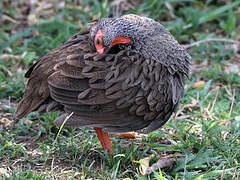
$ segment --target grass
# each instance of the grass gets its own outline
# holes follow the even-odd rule
[[[25,81],[23,75],[29,65],[34,61],[65,41],[78,31],[87,27],[87,22],[95,18],[111,16],[113,12],[109,1],[84,0],[81,4],[74,4],[68,1],[64,1],[35,4],[35,8],[28,12],[26,3],[0,1],[0,13],[2,17],[0,29],[0,177],[12,179],[72,179],[76,178],[87,179],[141,179],[240,179],[240,95],[240,85],[239,49],[235,50],[232,44],[222,42],[204,43],[197,47],[192,47],[189,51],[192,57],[193,71],[186,85],[185,94],[176,117],[172,117],[163,128],[139,139],[131,140],[122,140],[114,136],[111,137],[115,156],[111,159],[109,153],[103,151],[96,136],[91,128],[62,128],[60,134],[53,122],[59,113],[47,113],[43,114],[31,113],[28,117],[21,120],[17,119],[13,116],[14,110],[24,91]],[[238,8],[240,1],[227,2],[209,0],[205,2],[198,0],[187,0],[183,1],[169,0],[162,1],[148,0],[141,3],[131,4],[136,8],[132,9],[127,6],[123,12],[125,14],[130,13],[143,14],[163,23],[182,44],[187,44],[200,40],[213,37],[240,40],[239,32],[240,24],[239,18],[240,13]],[[183,155],[172,167],[160,169],[148,175],[141,175],[138,168],[140,159],[150,156],[152,154],[156,155],[150,162],[150,166],[160,158],[169,155]],[[200,88],[192,89],[191,85],[200,80],[205,81],[205,86]],[[42,7],[41,12],[36,9]],[[1,172],[3,168],[7,173]]]

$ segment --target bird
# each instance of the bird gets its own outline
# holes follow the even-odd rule
[[[128,14],[115,18],[104,18],[91,21],[88,29],[80,32],[73,36],[66,42],[51,51],[42,57],[34,64],[29,68],[25,75],[28,80],[24,94],[15,112],[16,117],[20,119],[28,115],[30,112],[38,110],[52,111],[56,107],[62,107],[62,112],[60,116],[55,119],[54,123],[59,127],[65,122],[64,126],[79,127],[93,127],[95,130],[104,150],[109,150],[110,154],[113,154],[112,146],[109,138],[108,133],[136,131],[142,129],[146,134],[162,127],[177,110],[184,93],[185,80],[189,77],[190,69],[191,57],[187,51],[162,24],[150,18],[133,14]]]

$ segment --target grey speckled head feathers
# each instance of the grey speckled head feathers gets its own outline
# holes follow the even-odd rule
[[[141,55],[148,59],[152,59],[164,65],[165,66],[169,67],[169,71],[173,73],[177,70],[181,70],[187,75],[190,69],[189,63],[191,58],[187,52],[165,28],[159,23],[149,18],[131,14],[129,15],[125,15],[119,18],[104,18],[99,20],[96,24],[92,26],[90,35],[91,43],[92,47],[94,47],[94,38],[99,29],[103,32],[103,47],[109,48],[113,39],[119,36],[129,38],[133,41],[131,43],[123,45],[122,47],[133,52]]]

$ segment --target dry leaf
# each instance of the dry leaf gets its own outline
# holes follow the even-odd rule
[[[239,48],[239,44],[228,44],[224,46],[224,49],[227,50],[233,50],[235,54],[237,53]]]
[[[237,64],[232,64],[228,63],[228,64],[225,63],[224,69],[224,73],[227,74],[231,73],[235,73],[239,75],[240,75],[240,66]]]
[[[198,102],[198,100],[197,100],[193,98],[192,97],[192,101],[191,104],[188,104],[184,105],[184,109],[188,109],[195,108],[199,107]]]
[[[172,158],[162,158],[160,159],[149,168],[148,169],[146,173],[149,174],[150,174],[160,168],[160,169],[168,167],[171,167],[176,161],[176,159]]]
[[[2,118],[1,120],[0,118],[0,123],[2,123],[4,127],[8,127],[11,126],[12,122],[13,124],[13,120],[10,120],[6,118]]]
[[[9,173],[8,173],[7,169],[1,168],[0,169],[0,177],[5,176],[8,178],[10,177]]]
[[[136,137],[136,132],[128,132],[126,133],[114,133],[113,135],[119,136],[119,138],[124,139],[135,139]]]
[[[193,89],[199,88],[203,88],[205,85],[205,81],[197,81],[199,82],[195,82],[191,87]]]
[[[21,59],[21,55],[17,55],[7,54],[1,54],[0,57],[0,59],[7,60],[5,59],[9,59],[20,60]]]
[[[63,1],[59,3],[58,6],[60,8],[64,8],[65,6],[65,2]]]
[[[5,50],[6,52],[11,53],[12,53],[12,49],[10,47],[6,47]]]
[[[148,168],[147,173],[148,174],[150,174],[155,171],[159,169],[160,167],[160,169],[168,167],[172,167],[172,166],[176,161],[176,160],[178,161],[182,159],[180,158],[185,156],[181,154],[171,154],[169,155],[168,155],[159,159],[156,163],[152,164],[152,166]]]
[[[142,175],[145,175],[146,174],[149,167],[149,161],[155,156],[153,154],[151,155],[150,156],[140,160],[139,162],[141,162],[140,167],[139,165],[139,170]]]
[[[226,126],[230,123],[229,122],[228,120],[224,120],[220,122],[219,125],[222,126]]]
[[[27,18],[28,22],[31,24],[37,23],[38,21],[37,16],[36,18],[36,14],[29,14]]]
[[[43,155],[43,153],[36,150],[32,150],[34,151],[26,151],[27,154],[34,156],[39,156]]]
[[[180,120],[185,119],[189,119],[187,118],[191,119],[191,116],[189,115],[183,115],[175,117],[175,119]]]
[[[193,74],[197,74],[201,72],[203,68],[207,68],[208,66],[208,61],[204,60],[206,61],[201,62],[200,60],[195,60],[197,61],[193,61],[191,65],[191,73]]]
[[[44,2],[46,1],[40,2],[38,0],[38,7],[36,9],[37,14],[38,13],[44,11],[45,13],[45,11],[53,8],[53,4],[52,3]]]
[[[30,120],[26,120],[24,123],[25,125],[32,124],[34,122]]]

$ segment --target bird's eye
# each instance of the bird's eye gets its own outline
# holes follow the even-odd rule
[[[96,41],[97,45],[100,45],[100,41],[101,42],[99,38],[98,37]]]

